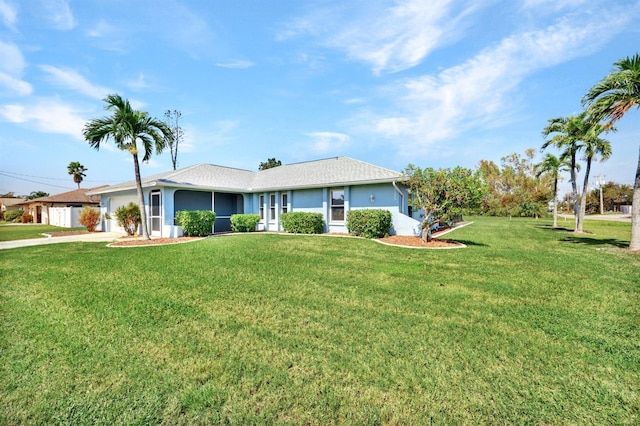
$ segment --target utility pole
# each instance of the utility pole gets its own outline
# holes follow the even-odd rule
[[[603,186],[605,183],[605,175],[599,175],[597,176],[596,177],[596,182],[597,182],[599,186],[600,204],[600,214],[602,215],[604,214],[603,203]]]

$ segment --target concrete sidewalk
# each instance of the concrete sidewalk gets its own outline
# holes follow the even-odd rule
[[[585,215],[585,220],[597,220],[604,221],[625,222],[631,222],[631,216],[622,214],[610,214],[600,215],[596,214],[594,215]],[[572,214],[558,214],[558,218],[561,218],[574,220],[576,217]]]
[[[114,241],[122,236],[122,234],[107,232],[96,232],[92,233],[75,235],[54,237],[49,237],[10,241],[0,242],[0,250],[5,249],[51,244],[75,242],[110,242]]]

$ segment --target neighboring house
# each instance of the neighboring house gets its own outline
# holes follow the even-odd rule
[[[286,165],[259,171],[250,171],[208,164],[200,164],[147,177],[142,179],[143,193],[151,236],[173,237],[182,236],[182,229],[175,224],[175,212],[185,210],[212,210],[217,214],[212,233],[227,232],[231,230],[230,215],[244,213],[257,213],[261,218],[257,230],[282,231],[280,215],[287,212],[300,211],[321,213],[325,220],[325,232],[346,233],[347,212],[351,210],[376,208],[389,210],[392,215],[392,233],[402,235],[420,235],[420,222],[408,216],[407,190],[401,185],[404,177],[401,173],[345,157],[327,159]],[[90,191],[89,195],[101,197],[101,205],[113,217],[116,209],[131,202],[139,204],[134,180],[125,183],[104,187]],[[117,224],[116,219],[106,220],[105,231],[124,232]]]
[[[25,201],[23,200],[20,204],[24,211],[32,215],[34,223],[47,224],[64,227],[80,227],[78,220],[81,210],[86,206],[99,208],[100,204],[100,196],[90,196],[86,193],[91,190],[97,190],[103,187],[98,187],[89,189],[82,188],[67,192]]]
[[[12,210],[17,210],[21,209],[20,203],[25,202],[24,198],[14,197],[0,197],[0,212],[4,213],[5,211]]]

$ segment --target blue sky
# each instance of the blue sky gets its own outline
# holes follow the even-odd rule
[[[82,138],[82,129],[87,120],[107,115],[102,98],[116,92],[153,117],[163,118],[165,110],[180,110],[185,137],[178,156],[179,167],[209,163],[254,170],[272,156],[286,164],[336,156],[347,156],[400,171],[410,163],[423,167],[476,167],[480,159],[499,161],[501,157],[543,144],[541,132],[548,119],[582,112],[580,101],[585,92],[611,70],[614,62],[640,50],[640,1],[563,0],[439,0],[355,1],[91,0],[0,0],[0,193],[28,194],[39,189],[53,194],[76,188],[66,169],[69,162],[78,161],[88,168],[85,187],[116,183],[133,179],[131,156],[108,143],[95,152]],[[640,117],[635,109],[620,121],[617,133],[608,135],[614,154],[606,163],[595,163],[592,171],[618,183],[633,183],[640,143]],[[171,158],[167,152],[142,165],[143,176],[171,170]]]

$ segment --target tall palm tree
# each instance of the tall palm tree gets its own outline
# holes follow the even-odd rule
[[[85,125],[83,131],[84,137],[94,149],[99,150],[101,143],[112,139],[120,150],[128,151],[133,157],[137,192],[141,216],[143,238],[150,239],[147,224],[144,199],[139,166],[139,143],[140,141],[144,154],[142,161],[147,162],[150,158],[154,149],[158,155],[166,148],[166,141],[172,137],[171,131],[165,123],[159,120],[149,117],[147,113],[133,109],[128,100],[123,100],[119,94],[110,94],[103,100],[106,104],[105,109],[112,112],[111,116],[89,120]]]
[[[547,126],[543,130],[543,136],[547,137],[553,135],[550,140],[548,140],[543,144],[542,149],[546,149],[550,146],[555,146],[561,150],[561,157],[569,160],[570,181],[572,185],[572,189],[574,200],[575,232],[582,232],[582,224],[580,221],[579,209],[580,203],[580,195],[578,191],[576,174],[578,169],[577,160],[577,153],[583,147],[582,142],[584,136],[587,132],[588,127],[585,120],[585,115],[582,114],[577,116],[561,117],[550,119]]]
[[[570,163],[569,163],[568,159],[561,157],[559,158],[550,153],[547,153],[542,162],[536,165],[536,177],[538,178],[543,174],[549,174],[553,180],[553,227],[557,229],[557,201],[558,203],[557,195],[558,181],[561,172],[569,170]]]
[[[640,108],[640,56],[637,52],[634,56],[622,59],[615,63],[613,71],[592,87],[582,99],[583,105],[587,107],[587,113],[596,120],[603,121],[608,125],[612,125],[621,118],[633,107]],[[632,224],[630,250],[640,250],[640,156],[639,156],[634,185],[632,208]]]
[[[68,174],[73,176],[73,180],[78,186],[79,189],[84,177],[86,176],[84,172],[88,170],[85,166],[78,162],[71,162],[68,166]]]
[[[583,187],[581,200],[580,201],[580,223],[584,223],[584,219],[586,210],[586,203],[589,179],[592,161],[599,156],[601,161],[605,161],[610,157],[612,152],[610,142],[599,137],[602,132],[615,131],[616,129],[610,126],[597,123],[592,123],[592,126],[583,141],[584,145],[583,145],[585,156],[586,164]]]

